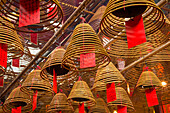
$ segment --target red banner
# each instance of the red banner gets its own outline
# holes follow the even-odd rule
[[[34,24],[39,23],[40,23],[40,6],[39,8],[40,3],[39,0],[20,0],[20,4],[19,15],[19,27],[21,27]]]
[[[57,95],[57,83],[56,76],[55,69],[53,69],[53,90]]]
[[[146,97],[147,99],[148,107],[154,106],[159,104],[157,97],[156,91],[155,88],[152,88],[145,90]]]
[[[80,54],[80,68],[82,68],[95,67],[96,66],[95,59],[95,53],[88,53],[84,54]]]
[[[21,105],[20,107],[14,108],[12,108],[12,113],[21,113]]]
[[[12,59],[12,66],[17,67],[21,66],[20,65],[19,60],[19,58],[17,59]]]
[[[107,96],[107,103],[111,102],[115,100],[116,100],[116,94],[115,87],[115,83],[113,81],[111,84],[107,84],[107,92],[106,90]]]
[[[33,104],[32,111],[34,111],[36,109],[37,105],[37,97],[38,93],[37,90],[36,91],[33,95]]]
[[[135,46],[143,43],[146,42],[146,38],[144,26],[143,21],[142,15],[139,15],[130,20],[125,22],[127,39],[128,44],[128,48],[131,48]]]
[[[2,76],[0,76],[0,87],[3,87],[4,83],[4,77]]]
[[[117,108],[118,113],[127,113],[127,106],[124,106],[118,105]]]
[[[0,43],[0,65],[4,67],[5,69],[7,66],[7,44]]]
[[[37,45],[38,41],[38,36],[37,35],[39,34],[35,33],[31,33],[31,42]]]
[[[79,113],[84,113],[84,103],[80,104],[79,105]]]

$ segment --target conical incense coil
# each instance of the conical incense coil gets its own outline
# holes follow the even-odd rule
[[[134,17],[138,15],[143,14],[143,20],[145,28],[145,34],[148,35],[153,33],[162,28],[165,22],[164,15],[160,8],[155,4],[154,0],[142,0],[138,1],[134,0],[110,0],[108,4],[107,3],[107,7],[101,21],[100,25],[100,29],[103,33],[103,34],[107,36],[115,39],[119,39],[124,40],[126,35],[125,24],[125,18],[129,18]],[[129,7],[130,9],[131,7],[135,7],[135,9],[131,8],[132,13],[126,13],[125,11],[128,11]],[[142,6],[143,8],[141,9],[140,7]],[[123,13],[122,12],[125,12],[125,14]],[[142,13],[144,12],[145,14]],[[125,7],[125,10],[124,9]],[[119,16],[121,17],[118,17]]]
[[[41,76],[43,79],[47,79],[51,81],[53,81],[53,69],[54,69],[57,76],[57,81],[59,77],[59,79],[63,79],[61,78],[66,79],[68,78],[72,75],[74,75],[74,73],[73,72],[69,72],[69,70],[62,67],[61,65],[62,59],[64,55],[65,51],[65,49],[61,48],[56,48],[50,55],[49,57],[42,68],[41,75]],[[69,68],[68,66],[67,68]]]
[[[90,108],[89,113],[111,113],[108,108],[107,105],[102,98],[96,98],[96,105],[91,107]]]
[[[106,91],[106,84],[100,81],[98,81],[94,83],[92,89],[92,90],[99,91]]]
[[[33,95],[33,94],[37,89],[38,93],[39,96],[43,94],[46,94],[47,92],[52,94],[53,93],[50,82],[41,78],[40,75],[41,70],[33,70],[32,72],[28,74],[27,78],[25,80],[22,85],[21,90],[22,91],[25,93],[27,93]]]
[[[13,27],[7,25],[6,22],[2,21],[0,22],[7,27],[17,30],[17,31],[31,33],[32,31],[37,32],[36,33],[40,32],[44,32],[52,30],[57,27],[61,24],[63,18],[63,14],[62,9],[58,1],[59,0],[51,0],[47,1],[43,0],[40,1],[40,23],[35,24],[27,26],[22,27],[18,27],[19,25],[19,11],[20,3],[18,1],[14,0],[10,1],[11,0],[7,0],[7,2],[2,1],[1,5],[0,3],[1,10],[1,14],[5,14],[4,15],[0,17],[0,18],[5,20],[12,24],[14,24],[15,28],[11,28]],[[50,9],[51,7],[51,11],[48,12],[47,9]],[[49,17],[46,15],[50,15]],[[33,30],[31,31],[29,30]],[[54,24],[56,25],[53,25]]]
[[[5,44],[7,44],[7,49],[8,53],[9,53],[11,54],[7,54],[8,58],[14,58],[14,59],[22,56],[24,51],[24,49],[20,39],[16,31],[7,27],[0,23],[0,43]],[[9,23],[10,22],[3,20],[0,16],[0,22],[5,22],[7,26],[11,26],[9,27],[14,28],[13,24]]]
[[[82,81],[79,81],[75,82],[71,91],[68,97],[68,99],[73,99],[71,100],[81,102],[85,102],[89,101],[90,103],[94,103],[95,105],[95,100],[93,95],[91,91],[86,82]]]
[[[99,69],[98,70],[96,75],[95,82],[100,81],[105,83],[106,84],[114,82],[117,84],[119,83],[123,83],[125,80],[125,79],[121,73],[119,71],[113,64],[114,63],[110,62],[109,65],[106,66],[106,67]]]
[[[128,95],[125,90],[121,87],[117,87],[115,88],[116,92],[116,100],[111,102],[107,103],[108,106],[115,106],[116,105],[127,106],[128,111],[130,111],[134,110],[133,104],[132,103]]]
[[[77,25],[73,32],[71,41],[68,46],[64,55],[62,62],[62,66],[67,69],[70,69],[66,67],[71,67],[70,70],[77,71],[88,71],[97,70],[100,65],[102,65],[101,68],[106,66],[110,62],[110,58],[103,47],[103,46],[100,40],[93,29],[92,28],[89,24],[85,23],[80,23],[82,24]],[[82,68],[80,68],[80,56],[81,54],[85,54],[87,53],[95,53],[95,63],[96,65],[92,67]],[[104,64],[106,65],[103,65]]]
[[[157,90],[162,87],[161,81],[159,79],[152,71],[146,71],[142,72],[142,73],[139,78],[136,86],[139,90],[144,91],[149,88],[154,87],[156,87],[156,91]]]
[[[13,90],[5,101],[5,103],[3,105],[3,111],[6,112],[11,112],[12,108],[15,108],[21,106],[23,112],[28,112],[32,111],[32,102],[30,96],[26,94],[21,91],[20,92],[20,87],[18,87]]]
[[[47,109],[47,112],[50,113],[48,112],[52,113],[55,112],[56,113],[58,111],[62,111],[67,112],[71,111],[69,112],[73,111],[73,108],[72,107],[68,102],[66,95],[63,93],[57,93],[53,98],[50,104]]]

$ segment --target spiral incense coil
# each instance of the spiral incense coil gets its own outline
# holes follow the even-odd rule
[[[69,101],[71,98],[73,101],[82,102],[88,102],[88,100],[91,104],[91,106],[93,102],[93,106],[96,102],[92,93],[86,82],[82,81],[78,81],[76,82],[75,82],[70,93],[68,97]]]
[[[114,82],[116,84],[120,84],[118,83],[123,84],[125,82],[125,78],[123,76],[119,71],[113,64],[114,63],[110,62],[109,65],[106,66],[106,67],[99,69],[98,70],[96,75],[95,82],[100,81],[106,84]]]
[[[20,87],[18,87],[13,90],[5,101],[5,103],[3,105],[3,111],[6,112],[10,113],[13,107],[14,108],[21,106],[22,113],[23,112],[28,112],[32,111],[32,102],[30,96],[26,94],[21,91],[20,92]]]
[[[100,81],[98,81],[94,83],[92,89],[92,90],[99,91],[106,91],[106,84]]]
[[[154,0],[124,0],[110,0],[105,11],[105,13],[102,18],[100,25],[100,28],[103,34],[107,36],[115,39],[119,39],[123,40],[126,35],[125,24],[125,19],[123,18],[129,18],[134,17],[138,15],[143,14],[143,19],[145,30],[145,34],[147,35],[151,34],[160,29],[161,29],[165,22],[164,17],[164,15],[160,8],[155,4]],[[126,11],[130,11],[132,13],[126,13]],[[135,9],[132,8],[135,7]],[[145,14],[142,13],[145,12]],[[142,9],[140,8],[143,7]],[[125,7],[125,11],[124,9]],[[123,11],[120,11],[121,10]]]
[[[157,76],[151,71],[146,71],[142,72],[142,73],[139,78],[136,86],[139,90],[143,92],[144,91],[149,88],[155,87],[156,90],[159,90],[162,86],[161,82]]]
[[[62,59],[64,55],[65,51],[65,49],[61,48],[56,48],[50,55],[49,57],[42,68],[41,75],[42,78],[45,79],[52,81],[53,81],[53,68],[55,71],[57,76],[57,80],[64,81],[62,80],[67,79],[75,75],[76,74],[72,71],[68,72],[70,71],[66,69],[61,66]]]
[[[52,94],[53,93],[50,82],[41,78],[40,75],[41,70],[36,70],[32,71],[32,72],[28,74],[27,78],[25,80],[22,85],[21,90],[22,91],[25,93],[30,94],[28,95],[33,95],[36,90],[38,91],[38,96],[40,96],[47,93],[47,92]]]
[[[128,113],[129,111],[133,111],[134,109],[133,105],[128,95],[125,90],[121,87],[117,87],[115,88],[116,92],[116,100],[111,102],[107,103],[108,106],[115,106],[116,105],[127,106]]]
[[[103,46],[100,40],[93,29],[92,28],[89,24],[85,23],[80,23],[82,24],[77,25],[73,32],[71,41],[70,42],[67,48],[62,61],[62,66],[67,69],[69,70],[76,71],[88,71],[97,70],[100,65],[102,65],[100,68],[104,67],[108,65],[110,61],[110,57],[109,56],[103,47]],[[85,54],[87,53],[95,53],[95,62],[96,66],[92,67],[82,68],[80,68],[80,56],[81,54]],[[66,68],[69,67],[71,68]],[[103,65],[104,64],[106,65]]]
[[[11,54],[7,54],[8,58],[14,58],[14,59],[22,56],[24,51],[24,49],[20,39],[16,31],[7,27],[0,23],[0,43],[5,44],[7,44],[8,47],[7,48],[8,53],[9,53]],[[7,25],[12,28],[14,28],[14,26],[10,23],[9,22],[4,20],[0,17],[0,22],[5,22],[6,24]]]
[[[6,0],[6,2],[2,1],[1,2],[0,6],[2,10],[0,10],[0,12],[5,16],[1,16],[0,18],[5,20],[12,24],[14,24],[15,28],[10,26],[3,21],[0,21],[2,24],[9,28],[17,30],[17,31],[31,33],[34,31],[34,33],[46,32],[47,31],[53,30],[53,29],[58,27],[61,23],[63,18],[63,13],[60,5],[58,1],[59,0],[51,0],[47,1],[43,0],[40,1],[40,23],[35,24],[27,26],[21,27],[19,27],[19,14],[20,8],[19,10],[20,4],[18,1],[14,0]],[[49,9],[52,8],[51,11],[47,12],[47,9]],[[49,17],[46,15],[50,15]],[[33,30],[31,31],[29,30]],[[53,25],[54,24],[56,25]],[[25,29],[26,28],[28,29]]]
[[[73,110],[72,106],[69,104],[66,96],[64,93],[57,93],[53,98],[50,104],[47,109],[47,113],[56,113],[57,111],[61,111],[65,113],[72,112]]]

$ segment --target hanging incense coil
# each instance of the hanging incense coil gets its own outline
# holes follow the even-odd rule
[[[96,105],[91,107],[90,106],[89,113],[111,113],[108,108],[107,105],[102,98],[96,98]]]
[[[80,23],[82,24],[77,25],[73,32],[71,41],[68,46],[64,55],[62,62],[62,66],[67,69],[69,69],[65,66],[71,67],[70,70],[77,71],[88,71],[97,70],[100,65],[102,65],[100,68],[104,67],[109,64],[110,60],[110,59],[109,55],[108,55],[103,47],[102,43],[101,42],[95,32],[89,24],[85,23]],[[96,66],[92,67],[84,68],[80,68],[80,55],[86,53],[95,53],[95,62]],[[104,64],[106,65],[103,65]]]
[[[69,72],[69,70],[62,67],[61,65],[62,59],[64,55],[65,51],[65,49],[61,48],[56,48],[50,55],[49,57],[42,68],[41,75],[41,76],[43,79],[47,79],[51,81],[53,81],[53,69],[54,69],[57,76],[57,80],[64,81],[62,80],[67,79],[72,76],[75,75],[73,72]],[[69,68],[68,66],[67,68]]]
[[[32,72],[28,74],[27,78],[25,80],[22,85],[21,90],[22,91],[25,93],[30,94],[28,95],[33,95],[36,90],[38,91],[38,96],[40,96],[47,93],[51,93],[51,94],[53,93],[50,82],[41,78],[40,75],[41,70],[33,70]]]
[[[125,90],[121,87],[115,87],[116,93],[116,100],[111,102],[107,103],[108,106],[115,106],[116,105],[127,106],[127,110],[129,111],[133,111],[134,109],[133,105],[128,95]]]
[[[95,104],[95,100],[93,95],[91,91],[86,82],[82,81],[79,81],[75,82],[70,93],[68,97],[68,99],[72,99],[73,101],[82,102],[88,102],[88,101],[92,104],[90,105],[94,104],[93,105]]]
[[[7,27],[0,23],[0,43],[5,44],[7,44],[8,48],[7,46],[7,52],[11,54],[7,54],[8,58],[14,58],[14,59],[22,56],[24,51],[24,49],[20,39],[18,36],[17,32],[14,30]],[[1,18],[0,16],[0,22],[5,22],[7,26],[12,27],[10,28],[14,28],[14,26],[10,23],[9,22],[2,19]]]
[[[23,112],[28,112],[32,111],[32,102],[29,95],[26,94],[21,91],[20,92],[20,87],[18,87],[13,90],[5,101],[5,103],[3,105],[3,111],[6,112],[11,112],[11,109],[14,108],[21,106],[22,113]]]
[[[100,81],[106,84],[114,82],[115,84],[122,83],[120,84],[124,83],[125,79],[121,73],[119,71],[113,64],[114,63],[110,62],[109,65],[106,66],[106,67],[99,69],[98,70],[96,75],[95,82]]]
[[[143,73],[139,76],[141,77],[139,78],[136,86],[140,91],[144,91],[149,88],[155,87],[156,90],[160,89],[162,86],[161,82],[157,76],[151,71],[146,71],[142,72]]]
[[[92,89],[92,90],[99,91],[106,91],[106,84],[100,81],[98,81],[94,83]]]
[[[148,35],[153,33],[160,29],[161,29],[165,22],[164,15],[160,8],[155,4],[154,0],[142,0],[144,1],[129,0],[123,1],[125,0],[110,0],[108,4],[100,24],[100,28],[103,34],[107,36],[115,39],[119,39],[123,40],[126,35],[125,24],[126,19],[123,18],[129,18],[134,17],[140,14],[141,14],[143,14],[143,18],[143,20],[145,28],[145,34]],[[127,10],[131,7],[134,7],[138,9],[138,10],[132,8],[133,13],[127,13],[125,11],[129,11]],[[140,7],[142,6],[143,8],[141,9]],[[146,7],[147,7],[145,11],[144,10],[145,8]],[[144,11],[145,12],[144,15],[143,12]],[[123,12],[124,12],[127,14],[122,13]],[[123,11],[120,11],[121,9]],[[118,12],[122,12],[120,13]],[[125,7],[125,10],[124,9]],[[138,11],[139,10],[141,11]]]
[[[35,24],[27,26],[21,27],[19,27],[19,19],[20,3],[18,1],[14,0],[10,1],[11,0],[6,0],[6,2],[2,1],[1,2],[0,6],[2,10],[0,10],[0,12],[5,16],[1,16],[0,18],[5,20],[12,24],[14,24],[15,28],[7,25],[5,21],[0,21],[2,24],[9,28],[17,30],[17,31],[31,33],[33,31],[36,33],[44,32],[52,30],[60,25],[63,18],[63,13],[60,5],[58,1],[59,0],[51,0],[47,1],[43,0],[40,1],[40,23]],[[51,7],[51,11],[47,12],[48,8],[49,10]],[[50,15],[49,17],[46,15]],[[30,31],[31,29],[32,31]]]
[[[69,104],[66,96],[64,93],[57,93],[53,98],[50,104],[47,109],[47,113],[50,113],[48,112],[52,113],[56,113],[57,111],[61,111],[65,113],[70,112],[74,111],[73,110],[72,106]]]

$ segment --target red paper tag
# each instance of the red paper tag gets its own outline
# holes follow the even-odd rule
[[[111,84],[107,84],[107,92],[106,90],[107,96],[107,103],[111,102],[115,100],[116,100],[116,94],[115,87],[115,83],[113,81]]]
[[[38,93],[37,90],[36,91],[33,95],[33,104],[32,111],[34,111],[36,109],[37,105],[37,97]]]
[[[21,113],[21,105],[20,107],[14,108],[12,108],[12,113]]]
[[[4,77],[2,75],[0,78],[0,87],[3,87],[4,81]]]
[[[37,45],[38,39],[37,33],[31,33],[31,42]]]
[[[134,91],[134,88],[130,88],[130,96],[132,96]]]
[[[55,69],[53,69],[53,90],[57,95],[57,83],[56,76]]]
[[[34,24],[39,23],[40,23],[40,6],[39,8],[40,3],[39,0],[20,0],[20,4],[19,15],[19,27],[21,27]]]
[[[159,104],[157,97],[156,91],[155,88],[152,88],[145,90],[146,97],[147,99],[148,107],[154,106]]]
[[[5,69],[7,66],[7,44],[4,44],[0,43],[0,65],[4,67]]]
[[[49,19],[50,18],[57,18],[58,17],[57,12],[57,8],[56,4],[54,4],[49,8],[47,10]]]
[[[59,113],[62,113],[62,111],[59,111]]]
[[[146,38],[144,26],[143,21],[142,15],[139,15],[130,20],[125,22],[127,39],[128,44],[128,48],[131,48],[135,46],[143,43],[146,42]]]
[[[85,68],[92,67],[96,66],[95,59],[95,53],[88,53],[84,54],[80,54],[80,68]]]
[[[83,103],[79,105],[79,113],[84,113],[84,103]]]
[[[117,108],[118,113],[127,113],[127,106],[124,106],[118,105]]]
[[[20,65],[19,60],[19,58],[17,59],[12,59],[12,66],[17,67],[21,66]]]

